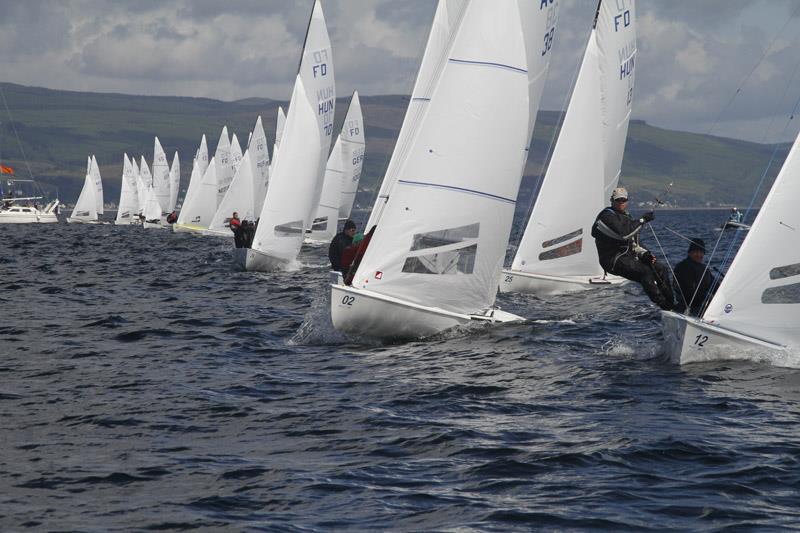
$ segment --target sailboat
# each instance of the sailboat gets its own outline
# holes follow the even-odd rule
[[[167,214],[171,211],[170,207],[171,195],[171,182],[169,161],[157,136],[154,140],[154,153],[152,171],[152,178],[147,190],[145,204],[143,212],[145,219],[143,226],[146,228],[164,228],[168,227],[164,219]],[[154,196],[154,201],[158,204],[160,211],[159,217],[155,217],[155,208],[150,196]]]
[[[98,207],[102,208],[103,201],[102,196],[102,184],[98,185],[100,173],[95,159],[93,155],[88,161],[89,167],[81,192],[71,214],[67,219],[67,223],[98,223],[99,219],[100,211]]]
[[[237,167],[237,171],[230,186],[218,208],[208,229],[202,233],[206,235],[233,237],[232,233],[228,226],[233,212],[238,212],[240,220],[246,220],[255,221],[262,209],[269,181],[269,155],[267,149],[266,137],[260,115],[254,127],[253,133],[250,138],[249,146]]]
[[[501,292],[519,292],[549,295],[626,283],[624,278],[605,274],[599,262],[594,240],[590,238],[592,225],[618,183],[631,110],[636,52],[635,8],[634,0],[619,2],[601,0],[573,92],[555,148],[532,212],[510,268],[502,273],[499,286]]]
[[[138,217],[138,209],[139,205],[137,185],[137,178],[134,172],[133,164],[125,153],[123,157],[123,169],[120,198],[115,223],[117,225],[131,225]]]
[[[241,268],[251,271],[269,271],[287,268],[295,259],[303,243],[305,229],[310,227],[320,197],[325,166],[332,138],[335,103],[334,65],[330,41],[320,2],[316,0],[308,26],[302,57],[297,75],[279,151],[270,176],[270,182],[251,248],[238,248],[234,250],[234,261]]]
[[[230,144],[228,138],[227,127],[223,127],[214,158],[212,158],[213,166],[208,162],[208,155],[205,134],[202,139],[200,148],[195,158],[190,183],[177,222],[173,227],[173,232],[182,232],[201,233],[207,229],[216,211],[218,203],[225,194],[219,195],[218,169],[217,156],[226,161],[225,167],[229,167]]]
[[[286,117],[283,107],[279,106],[278,108],[276,126],[276,132],[272,155],[272,165],[277,157],[277,156],[281,140],[283,133],[285,127]]]
[[[167,213],[175,212],[180,186],[180,160],[177,150],[174,154],[172,163],[170,167],[169,179],[170,187],[170,196]]]
[[[327,163],[320,201],[311,227],[307,232],[307,242],[324,243],[330,242],[336,233],[338,222],[342,212],[346,212],[345,219],[349,216],[362,170],[365,147],[363,119],[358,93],[354,92],[339,135]]]
[[[800,135],[798,135],[770,191],[722,282],[703,313],[697,318],[662,310],[662,327],[665,343],[665,351],[671,361],[681,364],[715,360],[779,358],[798,353],[800,346],[800,225],[800,213],[797,209],[797,200],[800,196]],[[692,295],[684,295],[685,300],[691,300]]]
[[[350,270],[351,284],[332,284],[331,317],[336,329],[377,338],[396,339],[424,337],[458,325],[473,323],[504,323],[524,320],[494,306],[499,276],[511,226],[528,145],[550,54],[541,54],[541,36],[555,31],[557,5],[522,2],[440,0],[411,101],[360,251],[364,258]]]

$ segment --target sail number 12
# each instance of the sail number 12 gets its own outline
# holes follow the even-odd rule
[[[700,347],[703,347],[705,343],[709,340],[709,337],[705,335],[698,335],[695,339],[694,344]]]

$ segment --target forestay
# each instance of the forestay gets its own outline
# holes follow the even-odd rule
[[[319,201],[323,175],[332,136],[335,105],[334,67],[330,42],[320,3],[316,0],[309,24],[303,54],[291,99],[278,157],[273,164],[269,186],[254,240],[253,249],[284,262],[294,261],[303,241],[305,228],[310,227],[314,211]]]
[[[518,3],[474,0],[464,7],[455,27],[453,42],[444,52],[440,75],[428,74],[426,78],[439,80],[428,93],[427,109],[416,125],[405,146],[397,146],[402,155],[395,152],[397,179],[352,285],[418,304],[466,314],[483,311],[493,305],[520,182],[529,128],[529,95],[526,51]]]
[[[364,147],[364,138],[361,111],[357,93],[354,93],[342,126],[341,132],[328,159],[320,201],[311,228],[310,238],[319,241],[330,241],[337,231],[339,214],[345,201],[345,186],[348,191],[347,196],[348,200],[347,217],[352,205],[363,163]]]
[[[441,74],[455,35],[455,31],[459,26],[469,0],[440,0],[437,6],[424,54],[402,126],[376,200],[365,228],[367,232],[380,221],[387,202],[397,180],[401,163],[406,160],[412,142],[427,110],[434,90]]]
[[[800,213],[797,208],[797,200],[800,196],[800,139],[799,135],[743,243],[704,315],[704,319],[721,327],[759,339],[796,348],[800,345],[800,242]]]
[[[588,42],[576,82],[560,133],[531,215],[513,261],[511,270],[541,274],[564,276],[602,276],[594,243],[590,236],[595,217],[606,205],[612,189],[617,185],[630,113],[633,82],[633,58],[635,51],[634,0],[625,0],[623,11],[617,11],[622,2],[602,2]]]

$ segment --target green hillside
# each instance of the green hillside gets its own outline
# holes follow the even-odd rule
[[[261,114],[269,143],[274,140],[277,107],[286,103],[255,97],[231,103],[202,98],[142,96],[61,91],[1,83],[11,116],[0,110],[0,160],[14,167],[18,175],[27,176],[26,159],[36,179],[58,186],[62,200],[71,202],[76,199],[82,185],[87,154],[96,154],[103,178],[106,200],[113,202],[118,198],[123,152],[152,160],[153,136],[158,135],[170,159],[175,149],[180,152],[183,187],[188,184],[192,159],[202,134],[206,134],[212,155],[222,126],[226,125],[244,143],[257,116]],[[748,201],[775,147],[731,139],[662,129],[634,120],[630,128],[621,179],[637,200],[647,200],[661,193],[668,182],[675,182],[668,201],[689,206],[712,204],[742,204]],[[362,96],[367,144],[362,190],[357,201],[362,206],[369,205],[389,159],[408,101],[406,96]],[[561,117],[560,112],[542,111],[539,115],[523,188],[522,205],[535,186],[546,153]],[[769,175],[775,175],[789,148],[782,145]],[[337,125],[343,118],[350,95],[337,101]]]

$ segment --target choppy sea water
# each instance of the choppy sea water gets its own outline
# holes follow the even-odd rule
[[[759,362],[725,362],[675,367],[662,358],[659,316],[637,287],[544,299],[501,294],[499,305],[530,320],[523,324],[452,331],[420,342],[386,345],[344,337],[332,329],[328,315],[326,248],[304,248],[296,271],[273,274],[238,273],[231,268],[229,241],[116,226],[5,226],[0,230],[0,530],[68,531],[173,530],[351,531],[707,530],[788,530],[800,527],[800,371]],[[682,257],[687,245],[663,230],[664,225],[712,243],[725,212],[659,212],[655,225],[674,262]]]

